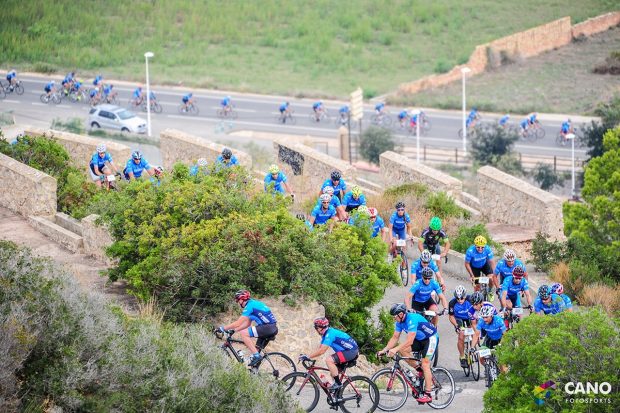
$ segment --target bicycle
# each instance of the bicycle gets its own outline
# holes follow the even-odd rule
[[[181,103],[178,108],[178,112],[181,114],[185,114],[196,115],[200,112],[198,108],[195,104],[194,102],[188,102],[187,104]]]
[[[55,104],[60,104],[62,99],[61,95],[58,91],[54,90],[50,93],[51,94],[45,93],[41,94],[40,99],[42,103],[49,104],[50,101]]]
[[[348,113],[339,113],[339,115],[333,119],[337,127],[338,126],[347,126],[349,123],[350,118],[350,114]]]
[[[484,365],[485,371],[485,387],[490,388],[495,380],[497,380],[499,373],[499,368],[497,363],[497,359],[495,353],[495,349],[490,349],[484,346],[483,346],[477,351],[479,359],[485,359]]]
[[[460,327],[464,334],[464,352],[466,359],[467,363],[467,367],[463,368],[465,376],[469,377],[471,373],[473,380],[478,381],[480,377],[480,362],[475,348],[471,346],[472,338],[474,334],[474,329],[470,327]]]
[[[296,372],[296,368],[294,362],[285,354],[278,352],[265,352],[264,349],[269,342],[275,339],[275,335],[258,339],[256,345],[257,349],[263,358],[254,366],[248,368],[252,373],[266,376],[267,377],[273,377],[277,380],[282,377]],[[229,358],[234,359],[239,363],[246,364],[247,361],[242,350],[236,350],[232,344],[243,344],[242,340],[233,339],[234,330],[228,330],[223,333],[216,329],[215,334],[218,339],[223,339],[225,336],[225,342],[220,346]]]
[[[431,127],[431,123],[427,116],[425,114],[421,114],[420,117],[420,133],[421,135],[425,135],[430,131]],[[406,124],[407,129],[408,127],[408,131],[409,135],[416,135],[417,131],[417,125],[414,127],[411,123],[409,118],[407,119],[409,120]]]
[[[236,110],[234,109],[234,105],[230,105],[225,107],[217,109],[216,112],[216,116],[221,119],[237,119],[238,115]]]
[[[163,110],[162,106],[155,100],[150,100],[150,111],[158,114],[162,112]],[[145,98],[140,105],[142,111],[147,113],[147,103]]]
[[[303,360],[302,363],[307,371],[290,373],[282,379],[285,389],[305,412],[311,412],[318,403],[320,397],[319,388],[327,395],[327,402],[331,409],[337,410],[341,408],[344,412],[374,412],[380,400],[379,388],[366,376],[355,376],[349,377],[346,373],[346,368],[356,366],[357,358],[348,362],[338,365],[339,376],[342,386],[336,391],[330,391],[330,383],[322,380],[317,372],[330,372],[327,368],[315,366],[316,360]]]
[[[477,135],[479,127],[480,121],[481,123],[481,115],[477,113],[474,119],[467,128],[467,136],[471,138],[475,138]],[[458,137],[462,139],[463,137],[463,128],[458,129]]]
[[[489,285],[490,277],[486,276],[482,276],[478,277],[474,277],[474,280],[478,280],[478,284],[480,285],[480,290],[479,290],[483,296],[483,300],[486,301],[493,301],[494,296],[493,295],[490,290]],[[474,290],[475,288],[475,281],[474,283]]]
[[[371,122],[373,125],[385,128],[389,128],[391,125],[393,121],[391,117],[390,116],[389,112],[383,111],[385,112],[380,113],[376,113],[371,116]]]
[[[409,271],[410,271],[408,259],[406,255],[406,240],[402,239],[397,239],[395,245],[396,243],[396,257],[400,256],[401,259],[398,270],[403,286],[407,286],[409,282],[409,278],[410,276]]]
[[[291,111],[286,111],[283,113],[278,113],[275,118],[276,122],[280,124],[284,124],[289,123],[287,124],[295,125],[296,123],[296,119],[293,115],[295,111],[289,110]]]
[[[11,85],[8,81],[4,81],[0,80],[0,89],[2,89],[6,95],[7,94],[14,92],[18,95],[22,95],[24,92],[24,88],[21,80],[17,80],[11,87]]]
[[[514,328],[517,323],[520,322],[521,318],[523,315],[524,309],[521,307],[514,307],[511,309],[505,309],[504,313],[503,318],[508,321],[507,330]],[[530,307],[530,315],[532,311]]]
[[[569,131],[569,133],[575,134],[576,144],[575,146],[581,146],[581,142],[583,137],[583,129],[581,129],[577,127],[576,127]],[[571,140],[567,138],[566,137],[567,134],[563,134],[560,130],[556,136],[555,143],[559,146],[566,146],[566,144]]]
[[[70,92],[69,97],[69,99],[74,103],[82,102],[86,102],[88,99],[87,93],[84,89],[80,89],[76,90],[74,89]]]
[[[101,175],[102,187],[108,191],[111,190],[117,190],[116,177],[117,175],[120,179],[121,177],[120,173],[115,176],[116,175]]]
[[[313,110],[309,115],[311,122],[318,123],[323,120],[324,120],[329,123],[330,119],[328,112],[326,108],[322,108],[322,109],[316,112]]]
[[[374,374],[371,379],[379,390],[379,402],[378,406],[380,410],[392,412],[399,409],[406,403],[410,390],[414,398],[418,398],[424,391],[424,377],[423,372],[419,364],[420,360],[419,353],[414,353],[413,357],[403,357],[397,354],[393,357],[394,363],[391,367],[381,369]],[[454,399],[456,389],[453,377],[449,371],[442,367],[431,368],[432,380],[431,396],[434,400],[427,404],[434,409],[442,409],[448,407]],[[413,360],[419,362],[415,370],[405,369],[400,363],[404,360]]]

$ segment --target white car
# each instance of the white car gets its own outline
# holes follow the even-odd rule
[[[103,128],[119,130],[122,132],[141,133],[140,134],[146,133],[147,127],[145,120],[137,116],[132,112],[124,108],[115,105],[105,104],[101,104],[90,109],[88,123],[91,129],[96,129]]]

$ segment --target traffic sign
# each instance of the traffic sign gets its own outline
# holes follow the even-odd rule
[[[359,120],[363,118],[363,89],[359,88],[350,94],[351,118],[354,120]]]

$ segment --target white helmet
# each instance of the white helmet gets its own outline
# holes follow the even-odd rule
[[[201,167],[203,167],[207,165],[207,160],[204,158],[199,158],[197,161],[197,165]]]
[[[319,198],[321,202],[330,202],[332,197],[331,195],[324,193]]]
[[[334,194],[334,189],[333,187],[328,185],[323,188],[323,194],[327,194],[332,195]]]
[[[105,153],[107,148],[106,149],[106,145],[102,143],[101,143],[97,145],[96,150],[99,153]]]
[[[494,315],[495,309],[493,306],[485,306],[483,305],[480,310],[479,315],[480,313],[480,317],[490,317]]]

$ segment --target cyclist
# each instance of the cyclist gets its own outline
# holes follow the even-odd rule
[[[528,122],[530,126],[533,126],[538,121],[537,118],[538,114],[535,112],[533,112],[528,115]]]
[[[216,163],[218,166],[222,166],[228,168],[239,164],[238,160],[236,157],[229,148],[224,148],[221,153],[216,159]]]
[[[502,312],[506,309],[511,309],[515,307],[521,307],[520,292],[523,292],[527,300],[528,307],[526,308],[532,309],[532,299],[529,290],[528,280],[524,277],[525,273],[522,267],[518,266],[515,267],[511,276],[507,276],[504,280],[501,288],[500,299],[501,307],[500,312]],[[508,327],[508,320],[505,316],[505,323]]]
[[[466,128],[468,129],[476,127],[476,123],[480,116],[478,112],[477,107],[473,107],[469,114],[467,119],[466,122]]]
[[[375,111],[378,116],[380,116],[384,114],[385,104],[384,102],[380,102],[375,105]]]
[[[75,73],[73,72],[69,72],[62,81],[61,83],[62,87],[62,89],[65,95],[68,95],[69,93],[72,89],[74,81],[74,77]]]
[[[204,175],[208,174],[207,167],[208,163],[206,159],[204,158],[199,158],[196,163],[190,169],[190,176],[197,176],[201,171]]]
[[[137,151],[132,152],[131,158],[127,162],[125,167],[123,171],[124,177],[128,180],[140,178],[142,175],[143,171],[145,171],[151,176],[155,176],[155,171],[154,169],[143,156],[141,152],[136,150]]]
[[[278,193],[284,195],[287,191],[293,198],[294,196],[293,190],[289,184],[288,184],[286,175],[282,172],[280,170],[278,166],[273,163],[269,168],[267,173],[264,179],[264,188],[265,192]]]
[[[432,254],[440,255],[440,258],[446,257],[451,245],[448,236],[442,229],[442,220],[438,217],[432,217],[429,223],[429,227],[423,230],[418,241],[418,249],[421,253],[424,250],[428,250]],[[443,239],[445,243],[443,253],[441,250],[440,243]],[[441,267],[441,258],[438,262],[439,269]]]
[[[399,123],[401,127],[401,128],[405,126],[409,117],[409,113],[408,113],[407,109],[403,109],[399,112],[398,117]]]
[[[55,90],[55,80],[52,80],[45,85],[44,90],[47,94],[47,97],[48,99]]]
[[[527,118],[522,119],[519,124],[521,129],[521,135],[524,136],[527,134],[527,131],[530,125],[529,124],[529,118],[525,117]]]
[[[89,168],[92,180],[100,187],[102,186],[102,181],[105,175],[104,173],[104,169],[107,165],[107,167],[113,169],[114,172],[118,174],[118,170],[112,160],[112,155],[107,151],[106,144],[101,143],[96,146],[96,152],[93,154],[89,164]]]
[[[102,83],[103,79],[102,75],[98,75],[94,78],[93,83],[93,84],[97,89],[101,83]]]
[[[431,393],[433,384],[431,369],[431,361],[436,351],[439,339],[437,329],[422,316],[420,314],[407,312],[406,304],[398,303],[391,306],[390,313],[395,321],[394,333],[384,348],[377,353],[378,356],[386,354],[391,357],[400,352],[405,357],[411,357],[411,351],[420,352],[421,366],[424,376],[425,389],[423,394],[420,394],[416,400],[420,403],[427,403],[432,401]],[[400,336],[402,332],[406,333],[406,341],[399,342]],[[417,366],[414,360],[405,360],[415,369]]]
[[[150,182],[157,186],[160,186],[163,178],[164,172],[164,168],[161,166],[155,166],[153,167],[154,175],[150,177]]]
[[[547,285],[541,285],[538,290],[538,296],[534,302],[534,309],[536,313],[540,315],[555,314],[559,313],[565,310],[566,308],[563,298],[556,294],[551,292],[551,288]]]
[[[349,192],[346,193],[343,198],[342,203],[347,213],[356,209],[362,205],[366,205],[366,199],[360,187],[356,185],[354,185]]]
[[[339,108],[339,116],[340,116],[339,120],[341,125],[345,125],[348,122],[349,118],[350,111],[349,106],[345,105]]]
[[[323,194],[327,194],[331,196],[330,205],[333,206],[336,210],[338,218],[342,221],[346,221],[346,214],[343,206],[340,200],[337,196],[334,196],[334,188],[330,186],[323,187]],[[321,202],[320,197],[318,198],[316,206],[320,206]]]
[[[284,123],[286,122],[286,118],[290,115],[290,104],[287,100],[279,106],[280,118],[281,122]]]
[[[465,267],[474,286],[476,292],[480,289],[478,279],[483,274],[490,277],[493,284],[497,288],[499,288],[497,281],[493,274],[495,267],[494,256],[491,249],[487,244],[487,239],[483,236],[479,235],[474,238],[474,244],[467,249],[465,257]],[[491,291],[489,294],[489,301],[493,301],[493,296]]]
[[[517,258],[515,251],[511,249],[507,249],[503,254],[503,258],[498,261],[495,268],[494,273],[498,278],[498,282],[501,287],[506,277],[513,275],[513,272],[516,267],[520,267],[523,271],[523,273],[526,279],[528,278],[528,274],[525,266],[522,261]],[[499,294],[499,291],[496,292]]]
[[[189,106],[194,104],[193,93],[191,92],[182,97],[182,102],[184,106],[183,105],[182,111],[187,113]]]
[[[368,210],[370,217],[370,221],[372,225],[373,229],[372,238],[377,237],[380,233],[381,238],[385,243],[387,230],[385,226],[384,220],[379,216],[376,208],[370,207]]]
[[[405,205],[401,200],[395,204],[395,209],[390,218],[388,226],[390,246],[390,252],[395,256],[396,252],[395,239],[401,239],[405,240],[411,237],[411,220],[409,214],[405,210]]]
[[[463,328],[468,327],[473,327],[475,330],[476,322],[474,315],[473,307],[468,299],[466,290],[464,286],[458,285],[453,293],[454,297],[449,303],[448,306],[449,321],[454,326],[455,330],[458,335],[457,346],[459,353],[460,365],[464,368],[468,367],[464,352],[464,333]]]
[[[571,119],[569,118],[561,124],[561,128],[560,133],[562,137],[562,145],[565,145],[568,140],[567,135],[575,132],[574,131],[572,124]]]
[[[140,84],[133,92],[132,97],[133,100],[132,103],[136,107],[142,104],[144,97],[144,93]]]
[[[235,293],[234,298],[237,303],[243,310],[241,316],[234,322],[225,326],[221,326],[217,329],[222,332],[229,330],[233,330],[239,332],[244,345],[247,347],[252,354],[248,365],[251,367],[255,366],[261,361],[262,357],[252,339],[256,337],[259,344],[263,338],[277,336],[278,330],[276,318],[268,306],[262,302],[251,298],[250,292],[246,290],[240,290]]]
[[[415,130],[417,126],[418,120],[419,119],[422,121],[424,118],[424,112],[420,110],[413,110],[410,119],[410,128],[411,130]]]
[[[322,225],[330,222],[330,227],[336,219],[337,213],[334,207],[330,204],[331,200],[331,196],[328,194],[322,194],[320,197],[320,206],[315,206],[308,221],[313,226]]]
[[[325,111],[324,107],[323,102],[322,100],[319,100],[312,105],[312,107],[316,121],[319,122],[321,117],[321,114]]]
[[[501,127],[505,128],[508,126],[508,122],[510,117],[509,114],[505,114],[499,119],[498,123]]]
[[[437,326],[438,318],[439,314],[437,305],[432,296],[433,291],[439,299],[443,308],[441,313],[443,314],[447,306],[447,302],[439,284],[433,278],[435,274],[433,270],[427,267],[422,269],[422,279],[415,282],[407,293],[406,296],[406,301],[407,307],[412,309],[417,312],[423,312],[427,310],[436,312],[436,314],[432,321],[433,325]]]
[[[115,87],[111,84],[105,84],[103,87],[103,100],[110,103],[115,100],[116,96],[117,96],[117,92],[113,91],[113,87]]]
[[[220,104],[224,113],[227,113],[231,111],[232,109],[232,103],[231,98],[230,96],[226,96],[221,100]]]
[[[481,345],[491,349],[492,349],[499,344],[506,330],[506,327],[501,317],[495,314],[493,308],[484,305],[480,310],[480,317],[476,324],[476,328],[480,333],[481,337],[484,332],[484,341]],[[475,334],[472,344],[472,348],[476,346],[479,341],[479,336]],[[483,365],[485,362],[484,358],[479,359]]]
[[[6,76],[6,79],[8,83],[9,89],[11,91],[13,91],[14,86],[17,82],[16,72],[13,68],[13,70],[9,71]]]
[[[564,294],[564,288],[562,284],[560,283],[555,283],[550,286],[550,288],[552,293],[556,294],[562,298],[564,302],[565,307],[565,311],[567,311],[572,312],[573,310],[572,300],[570,298],[567,294]]]
[[[494,309],[494,315],[500,314],[492,303],[488,301],[484,301],[484,298],[481,292],[475,290],[469,297],[469,301],[471,302],[473,309],[472,313],[475,319],[479,319],[479,313],[482,307],[490,307]]]
[[[330,387],[330,391],[336,393],[342,386],[338,371],[338,365],[357,359],[359,355],[359,348],[357,342],[348,334],[340,330],[330,326],[329,320],[324,317],[314,319],[314,327],[316,332],[322,337],[320,345],[316,350],[308,355],[303,354],[298,357],[300,361],[312,359],[316,358],[324,354],[331,348],[335,353],[325,356],[325,361],[334,382]]]
[[[327,186],[332,186],[334,189],[334,194],[342,201],[344,194],[346,190],[346,183],[342,178],[340,172],[335,170],[331,173],[330,178],[326,179],[323,183],[319,192],[319,197],[322,193],[323,189]]]
[[[429,268],[434,271],[438,281],[443,291],[445,291],[445,284],[443,278],[440,273],[440,271],[436,264],[432,259],[430,251],[426,250],[423,250],[420,255],[420,258],[412,263],[411,268],[411,274],[416,276],[416,280],[420,280],[422,277],[422,272],[424,268]]]

